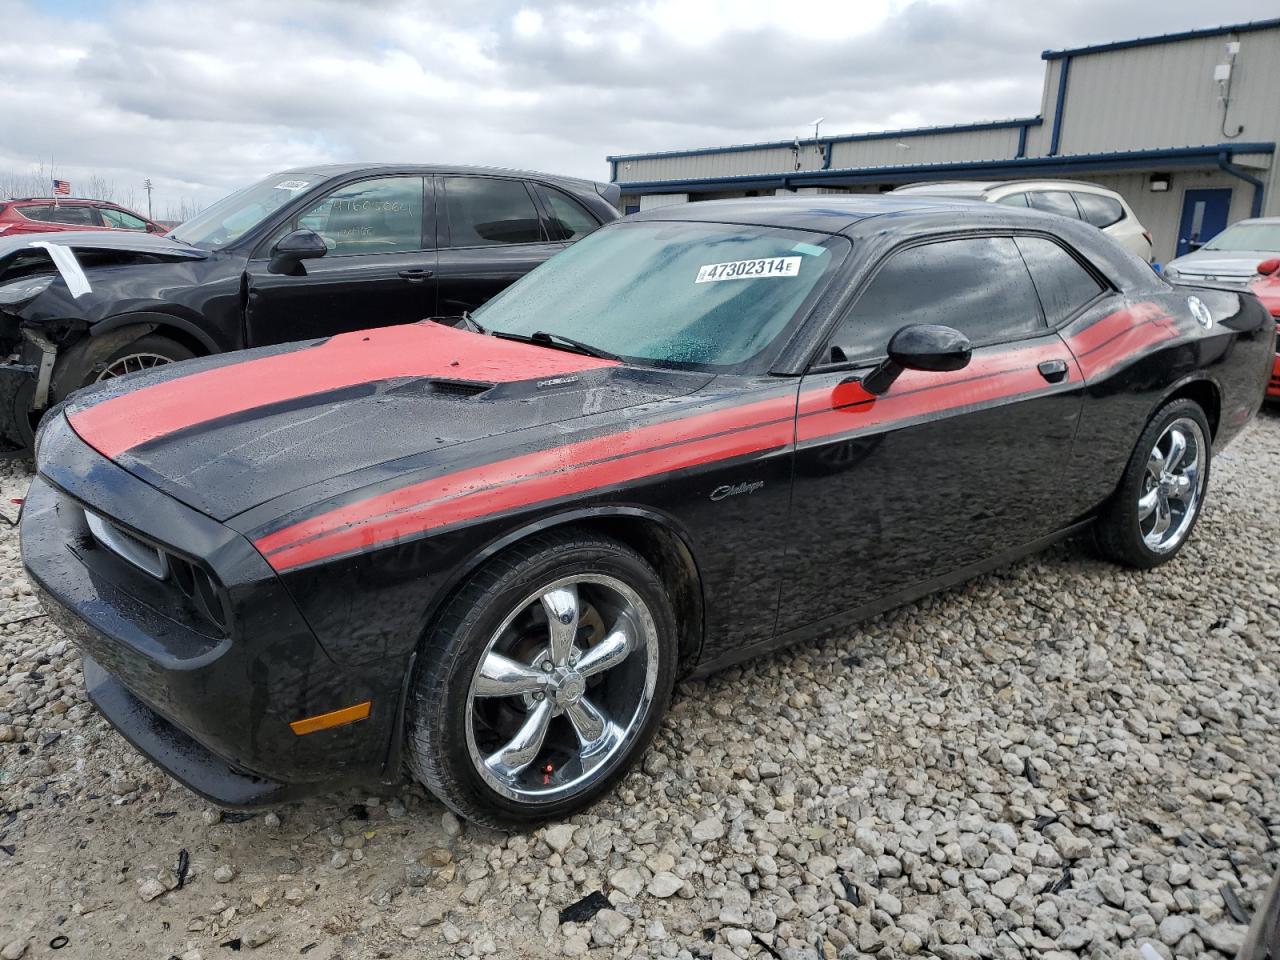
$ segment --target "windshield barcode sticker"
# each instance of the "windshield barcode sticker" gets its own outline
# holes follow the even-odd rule
[[[798,275],[802,258],[798,256],[789,256],[736,261],[703,265],[699,269],[695,283],[700,283],[734,279],[782,277],[794,277]]]

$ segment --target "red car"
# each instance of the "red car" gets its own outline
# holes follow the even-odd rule
[[[75,199],[29,198],[0,201],[0,236],[57,231],[129,230],[159,234],[167,233],[167,228],[116,204],[97,200]]]
[[[1250,284],[1250,290],[1259,297],[1272,316],[1277,319],[1277,332],[1280,337],[1280,258],[1274,258],[1262,262],[1258,266],[1259,277]],[[1280,353],[1276,354],[1267,390],[1267,397],[1271,399],[1280,399]]]

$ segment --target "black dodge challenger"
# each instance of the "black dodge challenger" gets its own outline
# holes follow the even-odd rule
[[[1169,561],[1185,543],[1203,506],[1212,457],[1259,408],[1275,348],[1275,323],[1250,294],[1170,285],[1093,227],[1024,209],[907,198],[822,197],[701,203],[640,214],[603,227],[453,326],[428,321],[190,361],[82,390],[45,420],[37,440],[38,471],[21,516],[23,558],[50,611],[82,647],[89,695],[124,736],[190,788],[224,805],[262,805],[348,781],[399,777],[403,764],[456,812],[506,827],[567,815],[611,787],[647,747],[679,676],[706,671],[939,589],[1089,527],[1103,554],[1139,569]]]

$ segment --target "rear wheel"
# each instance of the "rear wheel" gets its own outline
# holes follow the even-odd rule
[[[1199,517],[1207,485],[1212,455],[1211,432],[1202,408],[1191,399],[1175,400],[1159,410],[1142,434],[1129,461],[1119,489],[1095,525],[1094,538],[1103,555],[1121,564],[1146,569],[1172,560],[1186,542]]]
[[[450,601],[428,638],[411,690],[407,722],[409,763],[416,776],[446,804],[466,818],[498,827],[520,827],[573,813],[615,785],[649,744],[669,701],[676,661],[675,620],[663,583],[650,565],[630,548],[609,538],[581,534],[538,537],[491,561]]]

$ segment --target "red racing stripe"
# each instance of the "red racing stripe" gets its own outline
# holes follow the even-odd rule
[[[803,444],[934,413],[1044,392],[1047,386],[1036,365],[1043,360],[1063,358],[1062,344],[1048,342],[979,356],[966,369],[950,375],[905,370],[889,394],[874,398],[855,382],[804,392],[796,401],[787,396],[657,424],[482,465],[385,493],[294,523],[254,541],[274,569],[282,571],[442,527],[646,477],[780,448],[795,442]],[[1152,304],[1139,304],[1103,318],[1070,340],[1072,350],[1090,357],[1090,371],[1104,370],[1153,344],[1178,334],[1173,320]],[[1067,383],[1079,379],[1084,363],[1070,365]]]
[[[1038,363],[1048,359],[1061,359],[1064,351],[1060,345],[1050,343],[1031,348],[991,354],[939,382],[937,374],[907,370],[898,379],[889,393],[849,406],[836,395],[827,393],[827,410],[816,410],[812,401],[803,405],[812,412],[798,420],[797,441],[802,445],[882,424],[909,420],[924,415],[1041,392],[1049,386],[1036,368]],[[1074,366],[1070,366],[1066,384],[1073,379]]]
[[[365,383],[405,377],[426,377],[493,383],[548,378],[612,365],[616,362],[485,336],[431,322],[339,334],[316,346],[232,364],[142,387],[75,412],[68,417],[79,437],[112,460],[125,450],[196,425],[261,407]]]
[[[1086,379],[1093,379],[1135,357],[1150,347],[1163,341],[1175,339],[1180,335],[1176,320],[1152,304],[1138,304],[1135,310],[1119,312],[1108,317],[1068,341],[1076,355]],[[1084,336],[1105,323],[1107,336]],[[1128,326],[1111,322],[1116,316],[1128,319]]]
[[[347,553],[456,522],[492,515],[507,510],[655,475],[788,446],[792,442],[793,424],[789,417],[783,421],[710,437],[698,442],[587,464],[578,468],[530,477],[520,482],[499,484],[452,497],[431,501],[405,511],[357,523],[271,553],[266,558],[275,569],[284,570],[341,553]]]
[[[789,443],[795,407],[794,397],[790,394],[734,408],[708,412],[535,452],[460,471],[401,488],[290,525],[255,541],[257,548],[273,560],[285,548],[357,525],[365,526],[429,504],[549,474],[561,473],[601,461],[651,452],[673,458],[688,454],[682,447],[694,441],[716,440],[720,435],[776,423],[784,427]]]
[[[739,407],[680,419],[504,460],[425,481],[321,514],[264,536],[254,543],[276,570],[284,570],[451,524],[632,480],[786,446],[793,442],[795,402],[790,395]],[[1035,366],[1041,359],[1061,355],[1061,348],[1051,344],[979,358],[960,380],[937,383],[938,375],[908,371],[899,381],[910,391],[873,402],[881,412],[850,427],[848,411],[831,409],[870,397],[855,384],[810,391],[800,397],[801,425],[820,420],[827,410],[826,429],[835,434],[867,424],[908,417],[1046,387]],[[803,437],[819,435],[810,429]]]

